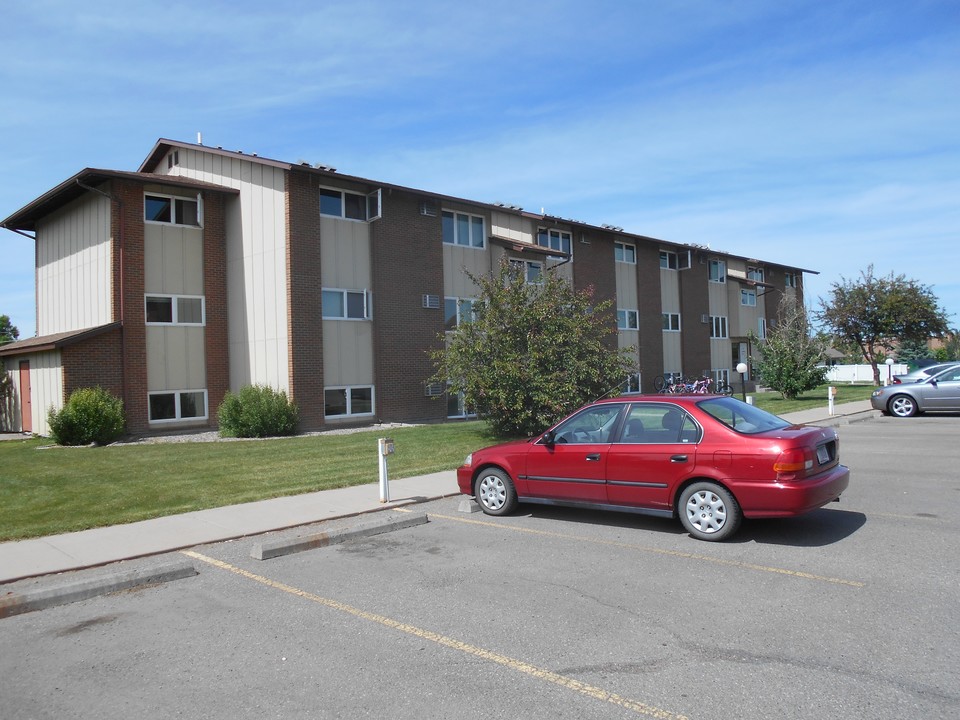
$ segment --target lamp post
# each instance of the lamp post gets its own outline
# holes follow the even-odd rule
[[[745,387],[745,374],[748,370],[748,365],[743,362],[739,362],[736,367],[736,371],[740,374],[742,395],[743,402],[746,402]]]
[[[885,361],[888,371],[888,376],[887,380],[886,385],[892,384],[892,366],[894,363],[894,359],[889,357]]]

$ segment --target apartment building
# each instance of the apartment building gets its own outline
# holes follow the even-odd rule
[[[349,176],[328,167],[283,162],[197,144],[160,139],[136,172],[84,169],[0,223],[36,241],[37,337],[0,347],[0,357],[14,390],[2,414],[8,429],[47,434],[47,410],[60,407],[75,388],[101,385],[124,399],[130,431],[137,433],[216,426],[216,409],[226,392],[256,383],[284,390],[300,407],[302,429],[393,421],[435,421],[465,416],[464,402],[428,380],[434,371],[427,352],[442,345],[444,332],[467,320],[477,291],[469,277],[493,271],[505,257],[533,283],[546,272],[560,273],[578,288],[593,287],[597,297],[615,303],[620,346],[635,348],[638,372],[624,386],[651,391],[654,377],[664,373],[708,374],[727,382],[736,363],[750,357],[749,334],[765,335],[783,294],[802,297],[802,269],[630,233],[616,227],[603,226]]]

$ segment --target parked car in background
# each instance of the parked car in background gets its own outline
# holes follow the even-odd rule
[[[946,370],[956,367],[960,367],[960,363],[956,362],[950,362],[948,363],[938,363],[918,368],[906,374],[893,376],[893,384],[904,384],[926,379]]]
[[[960,411],[960,365],[955,365],[931,377],[910,383],[894,384],[874,390],[871,397],[871,405],[885,414],[891,414],[898,417],[909,417],[928,411]]]
[[[795,425],[732,397],[714,395],[668,396],[632,395],[598,401],[583,408],[537,437],[488,447],[470,454],[456,473],[462,493],[475,496],[483,512],[493,516],[512,512],[519,502],[564,505],[640,513],[677,518],[694,538],[721,541],[736,533],[742,519],[796,516],[837,500],[849,484],[849,470],[839,462],[839,442],[834,429]]]

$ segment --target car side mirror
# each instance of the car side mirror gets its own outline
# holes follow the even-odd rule
[[[543,435],[541,439],[542,443],[547,446],[552,446],[555,444],[556,438],[555,434],[553,430],[547,430]]]

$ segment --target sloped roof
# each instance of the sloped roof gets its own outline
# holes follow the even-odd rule
[[[102,334],[122,326],[120,322],[114,322],[105,325],[30,338],[0,346],[0,357],[22,355],[39,352],[52,351]]]

